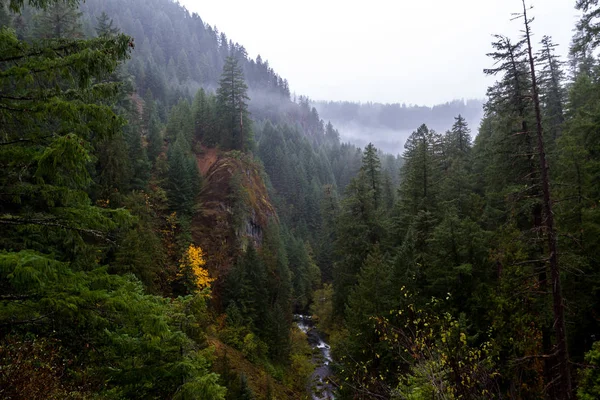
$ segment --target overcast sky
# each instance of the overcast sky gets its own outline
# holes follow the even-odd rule
[[[458,98],[483,98],[491,80],[483,75],[482,70],[492,65],[485,54],[490,51],[491,33],[518,36],[521,27],[517,21],[510,22],[511,13],[521,11],[521,0],[304,0],[300,1],[280,0],[180,0],[190,11],[198,13],[205,22],[226,33],[229,38],[245,46],[250,56],[254,58],[259,54],[270,63],[274,70],[289,81],[292,91],[319,100],[337,100],[391,102],[432,105]],[[566,56],[577,14],[573,6],[576,0],[529,0],[534,6],[532,14],[536,19],[533,26],[536,43],[545,34],[552,36],[555,42],[560,44],[559,51]]]

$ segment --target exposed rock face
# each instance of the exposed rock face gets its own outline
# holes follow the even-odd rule
[[[277,222],[276,212],[270,201],[260,168],[250,157],[238,152],[219,153],[213,149],[209,149],[198,157],[199,167],[204,177],[204,183],[199,202],[199,209],[193,220],[192,232],[194,241],[200,244],[206,253],[207,265],[212,275],[218,277],[229,269],[238,253],[252,242],[255,247],[260,247],[264,230],[269,223]]]

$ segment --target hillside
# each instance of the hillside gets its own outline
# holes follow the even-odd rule
[[[597,399],[600,372],[600,63],[600,5],[595,1],[578,1],[576,6],[585,16],[576,26],[568,72],[550,37],[532,40],[533,12],[523,0],[522,17],[513,18],[525,37],[492,36],[489,74],[496,78],[485,101],[456,101],[430,108],[378,103],[314,103],[306,96],[291,96],[288,82],[259,57],[250,59],[243,48],[172,0],[88,0],[82,3],[53,0],[0,1],[0,398],[14,400],[63,399],[216,400],[335,399]],[[369,133],[364,148],[344,141],[353,129]]]
[[[384,151],[393,154],[402,154],[404,150],[404,145],[413,130],[422,123],[439,132],[443,132],[451,126],[456,116],[461,115],[470,126],[477,128],[484,114],[483,106],[484,102],[480,100],[456,100],[443,104],[435,105],[431,107],[401,104],[361,103],[316,101],[314,105],[321,117],[326,121],[330,121],[339,129],[341,138],[362,147],[371,142]]]

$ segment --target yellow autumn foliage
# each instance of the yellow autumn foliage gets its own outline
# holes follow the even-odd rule
[[[186,276],[192,282],[190,282],[196,289],[200,291],[206,288],[210,288],[211,283],[216,279],[210,277],[208,270],[204,266],[206,262],[203,251],[201,247],[190,244],[183,257],[182,258],[180,266],[180,276]]]

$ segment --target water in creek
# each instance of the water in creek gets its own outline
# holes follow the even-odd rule
[[[311,390],[313,394],[313,400],[330,400],[334,399],[332,386],[327,379],[332,373],[329,365],[332,360],[330,353],[330,347],[323,339],[322,335],[315,328],[310,316],[305,315],[296,314],[294,318],[299,329],[307,335],[308,342],[313,349],[318,349],[319,354],[313,357],[313,361],[316,367],[311,378]]]

